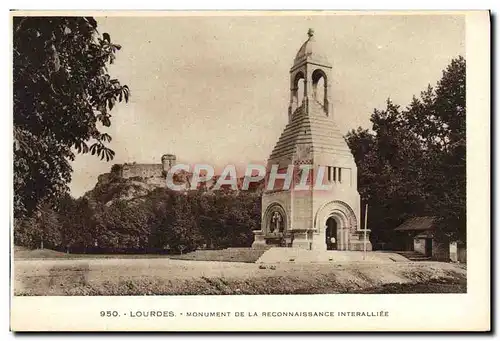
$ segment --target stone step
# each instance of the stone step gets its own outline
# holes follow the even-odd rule
[[[374,262],[378,263],[391,262],[408,262],[408,259],[398,254],[390,252],[376,252],[371,251],[366,253],[366,259],[363,259],[364,252],[360,251],[339,251],[335,250],[329,251],[321,251],[309,250],[298,248],[272,247],[263,254],[256,262],[257,263],[273,264],[282,263],[327,263],[350,262]]]
[[[431,260],[431,257],[425,255],[414,251],[396,251],[394,252],[410,260],[411,261],[427,261]]]

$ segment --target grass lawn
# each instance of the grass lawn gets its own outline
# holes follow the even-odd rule
[[[233,262],[255,263],[266,250],[262,249],[242,248],[227,248],[229,249],[217,250],[199,250],[189,253],[181,255],[173,255],[168,257],[172,259],[184,260],[205,261]]]
[[[218,250],[199,250],[181,255],[147,254],[70,254],[47,249],[39,249],[31,250],[21,247],[14,247],[14,260],[43,259],[133,259],[156,258],[166,258],[183,260],[204,261],[235,262],[253,263],[267,250],[247,248],[230,248]]]

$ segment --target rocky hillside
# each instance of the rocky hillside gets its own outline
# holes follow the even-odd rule
[[[155,189],[164,186],[164,179],[159,180],[157,179],[144,179],[139,177],[126,179],[114,176],[109,173],[98,176],[98,181],[93,189],[85,193],[84,197],[90,200],[102,203],[109,206],[116,200],[134,201],[139,200]]]
[[[84,197],[92,201],[99,202],[108,206],[118,200],[123,200],[131,202],[139,201],[157,188],[166,188],[166,181],[164,177],[150,177],[146,178],[140,177],[122,178],[112,172],[100,175],[94,188],[84,194]],[[180,171],[174,178],[174,183],[178,185],[184,185],[187,191],[189,190],[192,173]],[[264,180],[259,183],[254,183],[250,185],[250,191],[260,193],[264,188]],[[203,184],[199,186],[210,193],[219,176],[215,176],[209,184]],[[243,182],[243,177],[237,180],[239,189]],[[220,190],[228,190],[229,186],[225,185]]]

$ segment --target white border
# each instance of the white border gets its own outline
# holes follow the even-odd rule
[[[470,140],[473,146],[468,146],[468,148],[475,148],[472,150],[481,152],[483,157],[488,157],[488,163],[489,161],[489,125],[486,123],[489,122],[489,117],[484,120],[483,116],[481,119],[475,120],[471,123],[473,128],[478,130],[479,134],[477,134],[478,138],[477,140]],[[489,178],[482,175],[486,175],[485,173],[486,169],[477,169],[473,168],[472,171],[479,170],[477,174],[481,174],[477,177],[481,183],[481,184],[477,186],[469,186],[468,189],[470,191],[481,191],[479,192],[469,192],[469,198],[472,193],[479,195],[480,196],[472,196],[476,198],[484,197],[485,193],[489,187]],[[484,69],[482,74],[478,71],[471,71],[471,58],[475,58],[468,53],[467,54],[467,66],[468,76],[467,80],[468,86],[471,84],[471,80],[469,79],[469,75],[473,75],[480,83],[486,84],[489,77],[489,71],[485,72]],[[464,305],[456,306],[456,302],[454,303],[452,297],[450,302],[437,302],[434,300],[435,303],[441,303],[438,305],[445,304],[446,313],[445,313],[447,318],[452,319],[453,317],[453,312],[459,310],[464,310]],[[424,6],[428,8],[440,9],[439,2],[435,1],[423,1],[419,2],[419,6]],[[8,140],[7,136],[11,136],[11,121],[7,117],[6,124],[1,124],[6,130],[6,134],[2,134],[3,137]],[[6,159],[11,160],[11,156],[8,155],[11,153],[11,145],[10,141],[5,141],[8,143],[2,144],[2,152],[6,151]],[[92,7],[98,7],[102,4],[95,1],[86,1],[85,4],[87,8]],[[349,6],[336,5],[336,8],[340,9],[355,8],[357,2],[349,2]],[[474,93],[480,91],[481,89],[477,88],[475,89],[471,88],[467,90],[472,92],[472,94],[468,92],[468,108],[471,101],[469,97],[475,96]],[[25,4],[26,2],[21,1],[16,3],[15,8],[28,8],[31,6]],[[471,309],[478,309],[477,301],[469,302],[470,305],[466,305]],[[489,66],[489,54],[486,59],[479,61],[483,66]],[[308,1],[307,4],[309,9],[316,8],[320,8],[323,6],[314,6],[314,2]],[[262,8],[266,6],[259,6],[260,1],[252,1],[253,8]],[[385,8],[390,9],[396,7],[390,5],[385,7],[381,6],[381,3],[377,3],[377,8]],[[461,6],[455,2],[454,4],[458,10],[460,8],[466,9],[467,8],[472,8],[469,6]],[[10,84],[8,84],[6,89],[4,89],[3,94],[11,94],[10,90]],[[490,262],[483,262],[482,270],[486,269],[489,271],[488,266]],[[148,6],[148,1],[144,2],[144,1],[140,4],[145,8],[151,8],[151,6]],[[217,2],[211,2],[211,5],[219,8],[223,8],[225,6],[218,6]],[[482,213],[487,215],[485,216],[489,218],[488,210],[487,210],[483,207]],[[389,304],[391,301],[390,297],[394,295],[385,295],[386,300]],[[481,156],[478,154],[472,155],[474,162]],[[481,1],[476,1],[473,5],[479,6],[477,8],[481,8]],[[185,0],[180,7],[176,7],[179,9],[187,7]],[[7,207],[6,203],[10,201],[10,197],[7,197],[5,203],[2,207],[6,208]],[[57,5],[52,8],[63,8],[67,7],[67,4],[60,6]],[[482,102],[483,106],[486,102],[489,104],[488,98],[484,98]],[[484,158],[479,160],[478,166],[481,166],[483,164]],[[482,234],[477,237],[479,238],[477,239],[487,237],[487,234]],[[484,282],[484,277],[480,276],[474,276],[477,280],[482,279]],[[485,240],[489,239],[481,239],[483,246],[487,246]],[[11,178],[11,172],[10,170],[5,178]],[[488,248],[484,247],[483,249],[484,251],[483,257],[485,256]],[[474,272],[469,272],[470,278],[468,279],[474,281],[472,278],[473,273]],[[39,7],[39,4],[35,4],[30,8],[35,8]],[[368,4],[368,9],[370,6],[370,2],[365,1],[362,3]],[[10,100],[5,100],[1,103],[10,103]],[[11,79],[6,74],[3,79]],[[196,5],[190,8],[203,8]],[[267,296],[265,300],[273,298],[272,296]],[[423,301],[420,300],[415,302],[417,305]],[[4,31],[7,25],[3,25],[2,28]],[[342,295],[342,297],[348,298],[349,295]],[[295,8],[305,8],[298,6],[292,6]],[[471,149],[468,149],[468,157],[470,154]],[[477,93],[478,97],[480,99],[481,93]],[[2,119],[5,119],[6,115],[2,115]],[[468,165],[472,164],[468,158]],[[470,46],[469,44],[470,40],[467,40],[467,45]],[[418,317],[414,315],[413,319],[417,319]],[[7,37],[10,34],[7,29]],[[481,271],[481,268],[475,268],[479,271]],[[469,174],[470,174],[471,169],[468,168]],[[3,216],[8,216],[8,210],[6,214]],[[106,300],[106,298],[96,298],[98,299],[102,299]],[[486,93],[482,91],[482,96]],[[468,130],[470,128],[468,120]],[[426,320],[430,316],[425,316]],[[468,114],[470,114],[469,107],[468,109]],[[445,295],[448,296],[457,296],[455,295]],[[419,295],[421,299],[424,296]],[[483,290],[483,293],[487,291],[488,290]],[[52,304],[56,303],[51,300]],[[4,65],[8,65],[7,61]],[[489,87],[486,92],[488,94]],[[471,287],[474,284],[470,283]],[[320,298],[322,295],[316,297]],[[489,165],[483,165],[486,167]],[[484,258],[480,259],[484,261]],[[471,267],[469,267],[469,271],[470,271]],[[413,296],[412,294],[407,296]],[[460,297],[456,297],[457,300]],[[97,301],[96,304],[100,304]],[[322,302],[318,302],[319,305]],[[81,315],[84,312],[80,312]],[[118,8],[119,6],[113,7]],[[407,303],[412,303],[410,302],[404,302]],[[269,2],[264,2],[267,4]],[[171,6],[170,6],[172,8],[176,8]],[[10,108],[7,110],[11,110]],[[424,318],[424,316],[420,317]],[[489,306],[489,300],[488,303]]]

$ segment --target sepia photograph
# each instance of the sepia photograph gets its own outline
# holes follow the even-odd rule
[[[448,295],[469,293],[470,228],[489,231],[488,215],[471,227],[468,206],[468,191],[469,89],[469,62],[466,47],[466,12],[339,13],[319,12],[157,12],[154,16],[131,12],[61,15],[12,11],[12,19],[13,171],[11,281],[13,297],[56,297],[182,296],[285,295],[346,297],[409,297],[413,294]],[[186,305],[183,311],[140,310],[127,312],[99,309],[100,317],[189,318],[226,317],[221,313]],[[294,311],[256,312],[260,317],[332,317],[334,312],[315,312],[298,305]],[[334,316],[383,318],[388,311],[352,312],[345,309]]]

